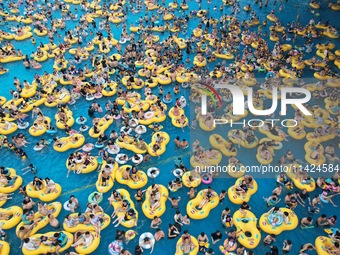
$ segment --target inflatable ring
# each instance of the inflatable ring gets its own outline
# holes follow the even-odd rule
[[[184,173],[182,169],[178,168],[174,170],[173,173],[175,177],[180,178],[182,177]]]
[[[134,118],[132,119],[130,119],[129,122],[129,127],[130,125],[133,129],[134,128],[138,126],[138,120]],[[134,120],[135,123],[133,123]]]
[[[237,241],[243,246],[250,249],[253,249],[257,247],[261,240],[261,234],[259,230],[257,228],[257,219],[255,215],[250,211],[249,210],[245,210],[245,215],[241,214],[240,210],[239,210],[234,213],[233,218],[234,224],[235,222],[236,231],[238,231],[237,237]]]
[[[141,170],[137,170],[136,174],[135,172],[136,177],[138,177],[138,180],[133,180],[132,178],[127,180],[123,178],[123,174],[128,168],[132,169],[132,166],[130,165],[123,165],[118,168],[115,174],[116,174],[116,181],[121,184],[124,184],[128,186],[132,189],[139,189],[143,187],[147,184],[148,180],[148,178],[145,172]]]
[[[326,200],[320,193],[319,195],[320,201],[324,203],[329,203],[329,200]]]
[[[123,160],[119,160],[119,158],[125,155],[127,156],[128,155],[124,154],[120,153],[122,154],[117,154],[116,158],[115,159],[116,162],[123,165],[127,163],[128,160],[124,161]]]
[[[315,248],[318,255],[326,255],[331,254],[327,251],[326,250],[327,248],[332,246],[334,245],[334,241],[330,238],[325,236],[318,236],[315,241]]]
[[[135,164],[140,164],[143,160],[143,155],[139,154],[136,155],[140,158],[137,160],[133,157],[132,158],[132,162]]]
[[[123,242],[119,241],[120,240],[115,240],[115,241],[110,243],[108,247],[108,253],[111,255],[119,255],[121,250],[123,249]]]
[[[98,204],[102,202],[103,198],[102,193],[96,191],[92,193],[88,196],[88,202],[92,204],[95,203],[97,203]],[[101,196],[98,201],[94,201],[94,198],[96,194],[101,195]]]
[[[29,126],[29,122],[22,122],[24,123],[19,123],[18,125],[18,129],[22,129],[20,130],[27,129]]]
[[[80,127],[79,130],[80,132],[84,132],[88,130],[90,128],[88,127],[90,126],[84,125]]]
[[[37,145],[33,147],[33,150],[36,151],[40,151],[46,146],[42,147],[37,147]]]
[[[192,187],[194,188],[199,186],[201,183],[201,176],[194,170],[190,171],[187,171],[187,172],[183,174],[182,179],[183,185],[189,188]],[[191,178],[188,177],[191,176]]]
[[[272,213],[268,216],[268,220],[270,224],[274,226],[275,224],[275,227],[278,227],[282,225],[283,223],[283,216],[279,214],[276,214]],[[277,221],[274,220],[277,219]]]
[[[124,44],[128,41],[124,38],[121,38],[119,41],[120,44]]]
[[[165,98],[164,96],[162,101],[166,104],[170,104],[172,101],[172,99],[168,100],[170,101],[165,100]]]
[[[182,83],[182,88],[188,88],[189,87],[189,83]]]
[[[103,96],[100,92],[95,94],[94,93],[94,98],[97,99],[103,98],[101,97]]]
[[[23,246],[21,255],[22,254],[28,255],[29,254],[42,254],[55,253],[56,247],[56,246],[44,244],[45,243],[41,243],[34,251],[28,249]],[[60,239],[58,240],[60,243],[60,247],[61,247],[59,251],[62,252],[70,248],[73,242],[73,236],[72,234],[65,231],[62,231],[58,233],[63,234],[61,241]],[[48,238],[48,240],[52,239],[54,235],[55,234],[59,232],[47,232],[49,233],[31,235],[32,240],[40,240],[40,237],[44,235]]]
[[[146,112],[144,115],[145,119],[151,119],[155,116],[154,112],[150,111]]]
[[[85,120],[81,121],[79,116],[76,120],[76,123],[82,125],[86,123],[87,121],[87,120],[84,116],[83,119]]]
[[[88,152],[92,150],[93,150],[94,146],[92,143],[87,143],[89,146],[90,147],[85,147],[86,144],[82,147],[82,149],[84,152]]]
[[[68,200],[64,202],[63,207],[66,211],[71,211],[71,210],[69,206],[69,200]]]
[[[147,132],[147,130],[146,126],[142,125],[138,125],[135,129],[134,131],[139,135],[141,135]]]
[[[279,150],[282,149],[283,145],[281,142],[275,142],[274,147],[275,150]]]
[[[194,244],[194,248],[189,250],[191,251],[190,252],[185,254],[192,255],[198,254],[199,250],[199,246],[200,246],[197,240],[194,236],[190,236],[190,239],[193,244]],[[182,238],[179,238],[176,244],[176,251],[175,255],[183,255],[183,242]],[[231,253],[229,253],[229,255],[234,255]],[[228,253],[226,254],[228,255]]]
[[[136,236],[136,232],[133,230],[128,230],[125,234],[125,239],[130,241],[131,240],[135,238]]]
[[[160,171],[159,169],[155,167],[152,167],[148,169],[147,172],[148,177],[153,178],[155,178],[159,175]],[[151,173],[154,172],[156,173]]]
[[[0,220],[0,224],[2,228],[3,229],[5,230],[10,229],[14,227],[18,224],[20,223],[23,212],[23,210],[18,206],[10,206],[12,207],[4,208],[0,208],[0,213],[3,214],[10,215],[10,219],[6,220]]]
[[[193,219],[203,219],[208,217],[211,210],[212,210],[218,206],[219,202],[219,198],[218,194],[214,191],[213,190],[212,196],[208,202],[200,209],[198,209],[198,207],[204,199],[206,194],[208,191],[208,189],[204,189],[199,192],[198,193],[194,199],[192,199],[187,203],[186,210],[188,216]]]
[[[261,229],[265,232],[269,234],[273,234],[278,235],[282,233],[283,231],[287,231],[295,229],[298,226],[299,222],[297,215],[291,210],[287,208],[280,208],[280,213],[266,213],[261,216],[259,220],[259,225]],[[285,223],[283,216],[283,213],[286,213],[288,217],[288,223]]]
[[[117,120],[121,118],[121,115],[117,114],[119,115],[115,115],[112,117],[116,120]]]
[[[10,254],[10,244],[5,241],[0,241],[0,243],[2,246],[1,250],[3,254]]]
[[[113,149],[110,149],[108,146],[107,152],[110,154],[118,154],[120,150],[120,147],[119,146],[115,144]]]
[[[152,242],[154,244],[155,243],[155,239],[152,233],[148,232],[146,232],[142,234],[139,239],[139,243],[142,243],[143,242],[145,238],[149,238],[150,241],[151,243],[150,242],[150,244],[143,244],[141,245],[143,249],[151,249],[152,245],[153,244],[151,244]]]
[[[275,75],[274,72],[268,72],[266,75],[266,79],[273,78],[274,78]]]
[[[213,179],[209,174],[204,174],[203,176],[202,174],[201,180],[202,178],[202,183],[207,184],[208,184],[212,183]]]
[[[104,147],[104,143],[102,143],[96,142],[95,145],[96,148],[100,148],[99,149]]]
[[[128,135],[132,132],[132,130],[130,127],[126,132],[125,130],[125,126],[123,126],[120,130],[121,133],[124,133]]]
[[[92,95],[86,95],[86,99],[87,101],[91,101],[95,99],[96,98]]]

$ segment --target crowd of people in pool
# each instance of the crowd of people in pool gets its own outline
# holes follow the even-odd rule
[[[30,119],[35,121],[29,129],[31,134],[45,133],[54,134],[62,128],[69,137],[67,141],[57,136],[50,140],[42,139],[33,146],[38,152],[51,144],[61,151],[69,142],[76,145],[81,139],[81,133],[89,130],[97,140],[95,144],[87,143],[69,155],[67,163],[67,178],[72,170],[78,175],[96,163],[102,186],[106,188],[113,180],[111,175],[115,163],[125,164],[132,160],[133,166],[122,171],[122,180],[139,182],[138,166],[151,160],[153,156],[159,157],[166,137],[158,131],[164,130],[160,123],[138,124],[153,118],[165,118],[172,104],[173,125],[184,131],[186,126],[195,129],[203,125],[212,130],[213,118],[217,116],[214,95],[209,101],[209,112],[205,117],[200,115],[200,108],[196,108],[196,118],[189,123],[184,110],[187,103],[180,90],[191,87],[190,103],[198,102],[205,87],[190,86],[198,81],[210,84],[221,81],[235,84],[242,88],[254,85],[259,88],[254,97],[256,106],[263,106],[263,96],[271,99],[270,89],[284,85],[301,86],[310,90],[314,97],[326,100],[325,110],[319,106],[308,107],[317,117],[309,122],[317,122],[312,138],[317,141],[326,136],[337,137],[340,107],[338,74],[335,70],[340,66],[339,51],[332,52],[335,46],[331,39],[339,38],[339,30],[328,20],[315,22],[322,13],[316,9],[321,4],[314,1],[310,3],[312,17],[306,26],[300,20],[300,15],[284,27],[277,16],[283,13],[284,2],[280,2],[267,17],[273,24],[267,32],[268,21],[264,20],[261,25],[258,15],[249,3],[243,8],[249,15],[248,21],[236,18],[242,12],[241,3],[232,0],[222,1],[216,4],[209,0],[209,9],[203,11],[198,0],[198,10],[192,10],[190,1],[173,2],[167,7],[164,1],[135,1],[99,2],[76,1],[79,5],[70,8],[68,2],[43,0],[41,4],[34,1],[26,0],[17,4],[10,2],[0,3],[1,24],[5,26],[1,33],[0,63],[8,63],[9,69],[0,66],[0,74],[12,71],[11,61],[21,60],[26,69],[40,69],[48,58],[54,58],[54,73],[35,74],[32,82],[15,77],[13,83],[15,89],[11,89],[12,100],[7,102],[1,98],[0,117],[1,132],[7,135],[15,131],[14,119],[19,129],[28,129]],[[212,233],[202,232],[196,239],[184,228],[191,224],[190,216],[179,211],[179,204],[196,197],[197,189],[189,186],[188,198],[165,196],[175,211],[173,221],[164,232],[161,217],[154,216],[149,227],[155,230],[153,234],[145,234],[135,247],[134,254],[142,254],[145,249],[152,249],[163,238],[180,239],[176,249],[180,254],[188,254],[197,249],[206,255],[217,253],[208,244],[216,244],[224,238],[221,251],[251,255],[255,253],[238,244],[237,239],[242,229],[236,229],[231,210],[226,206],[221,213],[221,227]],[[294,182],[282,172],[275,181],[278,185],[265,200],[270,208],[268,214],[280,215],[286,221],[287,215],[281,212],[278,203],[282,200],[287,208],[293,211],[299,206],[305,207],[310,216],[300,218],[301,228],[316,227],[335,228],[338,216],[323,211],[319,217],[321,203],[329,203],[337,207],[332,198],[339,194],[339,177],[336,173],[332,178],[319,177],[315,183],[322,193],[311,197],[306,189],[293,192]],[[43,244],[55,247],[54,255],[67,246],[68,236],[59,231],[60,223],[48,204],[33,201],[26,193],[31,187],[19,185],[19,193],[23,195],[21,225],[17,233],[24,249],[33,251]],[[77,198],[72,195],[63,207],[71,213],[64,220],[65,228],[72,229],[81,224],[90,224],[95,232],[79,230],[74,233],[72,247],[91,246],[100,235],[103,222],[108,221],[100,203],[102,196],[98,191],[82,212]],[[117,190],[113,190],[108,201],[122,203],[111,214],[116,228],[125,220],[137,219],[137,211]],[[108,100],[104,107],[95,102],[88,107],[88,116],[79,116],[80,131],[74,129],[69,105],[74,105],[81,97],[89,101],[116,94],[117,98]],[[227,151],[234,155],[240,146],[258,143],[254,130],[248,127],[228,135]],[[30,172],[35,176],[29,185],[36,191],[41,191],[46,195],[58,193],[58,185],[50,178],[40,179],[37,168],[32,164],[22,169],[22,176]],[[1,135],[0,148],[9,149],[23,159],[28,159],[24,147],[31,146],[23,131],[9,138]],[[151,214],[160,208],[162,196],[160,186],[154,183],[149,190],[138,189],[134,195],[138,205],[148,197]],[[122,247],[138,233],[116,230],[115,241],[108,246],[111,254],[128,255],[132,253]],[[184,176],[190,168],[178,157],[173,171],[175,178],[168,183],[169,192],[174,192],[183,188]],[[221,153],[212,149],[205,149],[196,140],[193,145],[194,160],[200,164],[208,165]],[[269,246],[267,254],[289,253],[296,240],[285,240],[282,249],[277,246],[275,234],[267,234],[262,243]],[[331,163],[339,161],[332,144],[323,149],[321,144],[314,144],[310,157],[318,163],[324,154]],[[31,237],[33,229],[47,216],[50,225],[57,230],[52,237],[42,236],[36,239]],[[47,36],[49,44],[38,43],[36,51],[30,54],[19,44],[8,41],[29,39],[34,46],[38,38],[32,35]],[[242,197],[254,186],[254,178],[243,175],[241,183],[234,185],[236,195]],[[274,155],[275,141],[260,142],[259,159],[269,161]],[[1,167],[0,185],[4,187],[13,186],[20,178],[5,167]],[[340,254],[340,231],[329,233],[333,244],[324,248],[330,254]],[[138,150],[148,152],[130,157],[121,153],[118,143],[127,142]],[[210,184],[196,210],[201,211],[216,196]],[[289,137],[283,130],[267,124],[263,130],[284,141]],[[49,107],[56,107],[56,127],[39,107],[42,103]],[[102,127],[121,117],[122,128],[105,134]],[[176,133],[174,144],[182,153],[190,146],[189,142]],[[304,170],[298,169],[294,178],[304,185],[313,181]],[[303,81],[306,65],[319,81],[311,85]],[[156,134],[150,150],[143,137],[148,127]],[[279,164],[300,163],[289,150]],[[262,85],[257,83],[253,70],[265,73],[267,80]],[[129,27],[129,17],[146,9],[145,15],[141,15],[136,24]],[[304,254],[316,248],[312,243],[301,245],[299,253]],[[122,29],[119,41],[114,38],[111,22]],[[242,216],[252,208],[243,200],[239,210]],[[1,193],[0,201],[12,200],[14,193]],[[230,103],[231,93],[221,90],[222,99]],[[299,122],[306,122],[301,112],[296,111],[294,119]],[[217,196],[220,203],[228,195],[226,190],[221,190]],[[229,163],[233,165],[242,164],[235,156],[230,156]],[[268,1],[255,0],[260,9],[268,6]],[[172,91],[165,93],[162,85],[173,83]],[[303,125],[292,131],[298,136],[304,134]],[[192,182],[202,176],[192,173],[186,181]],[[12,215],[0,212],[0,220],[7,221]],[[149,178],[157,178],[159,169],[152,169]],[[329,2],[328,7],[334,10],[340,9],[339,4]],[[325,43],[314,45],[316,39],[329,37]],[[232,109],[229,103],[222,115],[229,116]],[[303,59],[315,49],[317,57]],[[190,32],[188,24],[195,22],[196,28]],[[156,32],[160,32],[165,39],[159,42]],[[73,29],[68,27],[69,22],[78,22]],[[24,16],[15,15],[20,12],[24,4]],[[95,148],[99,150],[96,156],[90,154]],[[269,45],[268,40],[276,42],[272,49]],[[207,174],[208,181],[214,178],[214,174]],[[3,241],[7,234],[0,228]],[[19,21],[17,25],[9,25],[9,21]],[[118,53],[108,55],[114,47]],[[170,36],[164,37],[164,31],[170,31]],[[299,46],[300,36],[306,40]],[[71,86],[59,88],[58,83]],[[213,70],[207,68],[216,61]],[[291,42],[296,45],[283,44],[279,42]],[[223,143],[223,139],[217,138],[217,143]],[[79,254],[68,250],[69,255]],[[35,209],[41,215],[36,218]],[[34,29],[32,34],[30,26],[31,22]],[[136,92],[144,87],[143,93]],[[60,19],[54,13],[61,13]],[[194,65],[190,64],[194,55]],[[93,53],[96,44],[99,48]],[[72,53],[70,58],[65,51]],[[184,32],[186,39],[180,37]],[[157,92],[152,90],[157,85]]]

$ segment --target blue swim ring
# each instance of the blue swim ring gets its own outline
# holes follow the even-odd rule
[[[86,125],[84,125],[80,127],[79,130],[80,132],[84,132],[88,130],[90,128]]]
[[[95,145],[96,148],[103,148],[104,147],[104,143],[100,143],[96,142]]]
[[[283,216],[280,214],[276,213],[272,213],[268,216],[268,220],[270,224],[277,227],[277,226],[281,226],[283,223]],[[275,223],[274,220],[276,217],[277,221]]]
[[[266,75],[266,79],[273,78],[275,76],[274,72],[268,72]]]
[[[86,123],[87,121],[87,120],[84,116],[82,121],[79,116],[76,120],[76,123],[82,125]]]
[[[166,104],[170,104],[172,101],[172,99],[168,101],[167,102],[163,96],[163,100],[162,101]]]
[[[321,202],[325,203],[329,203],[329,200],[324,199],[324,198],[320,193],[319,197]]]

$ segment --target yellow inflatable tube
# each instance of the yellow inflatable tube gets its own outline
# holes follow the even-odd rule
[[[0,125],[0,134],[3,135],[8,135],[16,131],[18,128],[17,124],[10,122],[10,128],[6,129],[5,130],[5,126],[1,124]]]
[[[254,179],[253,182],[253,187],[249,187],[247,191],[244,195],[238,195],[236,192],[236,186],[242,184],[243,179],[242,177],[238,179],[237,179],[235,183],[235,185],[231,186],[228,190],[228,196],[231,202],[235,204],[241,204],[244,202],[249,202],[251,195],[255,194],[258,188],[257,182]]]
[[[45,181],[43,181],[43,186],[42,190],[35,190],[35,189],[31,181],[26,187],[26,191],[27,195],[33,198],[38,198],[42,201],[45,202],[49,202],[54,200],[60,196],[61,194],[62,188],[60,184],[55,183],[55,187],[53,192],[49,193],[45,193],[47,190],[47,186]]]
[[[315,148],[319,143],[311,141],[308,141],[304,146],[304,148],[306,152],[305,157],[306,161],[310,164],[312,164],[316,166],[323,165],[326,161],[326,159],[324,155],[324,149],[322,145],[321,146],[321,152],[318,158],[317,159],[313,159],[311,156],[313,148]]]
[[[216,165],[220,163],[222,159],[222,153],[220,151],[214,150],[213,150],[215,153],[215,157],[211,158],[204,157],[205,162],[209,165]],[[204,167],[207,165],[202,162],[197,161],[197,160],[194,155],[190,159],[190,163],[192,167]]]
[[[74,119],[72,115],[72,111],[67,109],[66,111],[66,115],[68,119],[66,122],[66,125],[71,128],[74,123]],[[55,114],[56,124],[57,128],[61,129],[65,129],[65,124],[61,122],[59,117],[58,114]]]
[[[179,121],[180,121],[179,118],[176,117],[172,118],[172,125],[178,128],[181,128],[187,126],[189,122],[188,118],[185,116],[185,122],[184,124],[180,124]]]
[[[243,164],[239,163],[230,163],[229,165],[228,163],[227,170],[228,170],[227,172],[231,177],[236,178],[240,178],[245,175],[245,169]]]
[[[284,208],[280,208],[280,213],[274,213],[276,214],[271,213],[267,213],[263,214],[262,215],[259,220],[259,225],[261,229],[265,232],[269,234],[273,234],[278,235],[282,233],[284,231],[292,230],[296,228],[298,226],[299,220],[296,214],[292,210],[282,207]],[[286,223],[282,215],[284,213],[288,213],[288,223]]]
[[[155,111],[157,112],[152,112],[154,113],[154,117],[149,119],[139,119],[139,124],[144,125],[149,125],[156,122],[159,123],[165,121],[166,117],[166,115],[161,115],[160,111]],[[148,112],[150,112],[149,110]]]
[[[60,152],[64,152],[70,149],[74,148],[78,148],[83,145],[85,141],[85,137],[81,134],[75,134],[68,137],[64,137],[60,138],[60,141],[63,145],[61,147],[54,145],[53,147],[55,151]],[[71,141],[74,140],[77,139],[77,141]]]
[[[37,211],[34,215],[34,219],[36,219],[41,218],[41,219],[33,228],[30,234],[31,235],[33,235],[43,228],[49,224],[49,220],[48,216],[44,216],[42,215],[38,212]],[[58,216],[62,209],[62,204],[59,202],[55,202],[48,204],[47,209],[52,211],[52,216],[56,218]],[[19,238],[19,229],[25,224],[22,222],[18,224],[16,228],[16,234]]]
[[[131,179],[127,180],[123,178],[123,175],[122,175],[126,168],[128,168],[132,169],[132,166],[130,165],[124,165],[120,167],[119,167],[116,172],[115,177],[118,183],[127,185],[129,188],[134,189],[139,189],[143,187],[147,184],[148,180],[146,173],[140,170],[138,171],[137,172],[138,181],[135,181]]]
[[[318,255],[330,255],[330,253],[325,250],[328,249],[335,243],[328,237],[322,236],[318,236],[315,241],[315,247]]]
[[[103,133],[113,122],[113,118],[112,118],[108,120],[104,119],[106,118],[104,116],[99,122],[98,124],[100,131],[99,133],[94,133],[94,129],[92,126],[89,131],[89,135],[93,138],[98,138],[102,132]]]
[[[4,241],[0,241],[0,245],[2,245],[1,251],[0,251],[1,253],[0,254],[3,255],[9,255],[10,253],[10,244],[8,242]]]
[[[3,214],[10,215],[10,218],[7,220],[0,220],[0,225],[2,225],[2,229],[6,230],[14,227],[21,221],[21,219],[23,212],[22,208],[18,206],[10,206],[12,207],[4,208],[0,208],[0,214]]]
[[[193,236],[190,236],[190,239],[193,244],[194,244],[194,248],[189,252],[191,253],[185,253],[188,255],[196,255],[198,254],[199,246],[198,240]],[[176,251],[175,255],[183,255],[184,253],[182,247],[182,238],[181,238],[177,241],[176,246]]]
[[[207,62],[205,58],[201,61],[199,60],[197,56],[194,57],[194,63],[193,61],[194,65],[195,65],[199,67],[203,67],[206,66]]]
[[[235,148],[235,151],[230,151],[228,148],[230,144],[230,142],[226,141],[223,137],[217,134],[213,134],[209,136],[209,141],[213,148],[220,150],[224,155],[230,157],[235,156],[237,155],[237,151]],[[217,140],[218,138],[219,142]]]
[[[266,159],[262,157],[261,158],[261,153],[263,146],[264,145],[260,145],[257,150],[256,159],[257,157],[258,162],[264,165],[270,164],[273,160],[273,158],[271,154],[268,159]],[[273,153],[274,148],[272,148],[267,149]]]
[[[243,140],[240,141],[240,145],[243,147],[251,149],[251,148],[255,148],[258,144],[258,140],[256,136],[255,139],[252,143],[249,143]],[[239,142],[238,140],[234,138],[234,136],[238,130],[237,129],[233,129],[228,132],[228,137],[234,144],[238,144]],[[245,138],[246,136],[242,130],[239,130],[240,135]]]
[[[189,188],[194,187],[192,188],[198,187],[201,183],[202,179],[200,175],[194,170],[190,171],[188,171],[183,174],[182,179],[183,185]],[[190,175],[192,179],[189,179]]]
[[[157,132],[152,136],[152,140],[150,144],[147,146],[148,152],[151,156],[159,156],[166,152],[166,146],[169,142],[170,140],[170,136],[165,132],[160,131],[162,132]],[[157,135],[159,134],[162,138],[163,136],[163,140],[160,144],[160,148],[155,152],[153,149],[153,148],[156,143]]]
[[[137,154],[144,154],[148,151],[146,150],[142,150],[138,148],[137,147],[134,141],[134,138],[129,136],[125,136],[124,138],[124,142],[118,141],[115,143],[121,148],[123,148],[131,151]]]
[[[75,248],[76,252],[80,254],[88,254],[93,253],[99,246],[101,237],[100,239],[100,237],[96,232],[92,231],[90,231],[90,233],[94,238],[92,242],[89,246],[80,245]]]
[[[112,178],[107,181],[107,185],[105,186],[102,185],[102,182],[101,173],[98,174],[98,178],[96,183],[96,187],[97,191],[101,193],[105,193],[109,191],[114,185],[115,175],[116,171],[118,168],[118,164],[115,162],[113,166],[111,165],[109,165],[111,169],[111,173],[110,175],[111,177]],[[104,170],[105,166],[108,165],[106,161],[104,160],[102,165],[101,170],[100,172]]]
[[[257,219],[255,215],[250,211],[246,210],[246,214],[244,215],[239,211],[241,210],[237,210],[233,215],[233,221],[236,228],[237,233],[236,236],[240,244],[249,249],[253,249],[257,247],[261,240],[261,234],[260,232],[257,228]]]
[[[70,167],[70,169],[74,171],[78,171],[81,168],[80,172],[83,174],[86,174],[92,172],[96,170],[98,166],[98,162],[96,157],[92,156],[90,156],[90,160],[93,161],[85,167],[84,168],[83,162],[78,163]],[[66,168],[68,168],[68,159],[66,162]]]
[[[274,135],[268,130],[264,130],[263,127],[259,127],[258,129],[260,132],[260,133],[264,134],[269,138],[275,141],[283,141],[284,139],[284,138],[278,135]]]
[[[164,186],[162,185],[158,185],[159,189],[160,197],[160,204],[161,204],[156,210],[152,212],[150,209],[150,196],[149,192],[151,192],[152,186],[151,186],[146,190],[145,195],[145,200],[142,205],[142,210],[145,216],[150,219],[153,219],[155,216],[160,217],[163,215],[166,209],[166,204],[167,198],[169,195],[168,189]]]
[[[295,186],[301,190],[306,189],[307,192],[311,192],[315,190],[316,186],[316,183],[314,179],[312,178],[310,178],[309,183],[304,182],[306,183],[300,181],[296,176],[295,172],[294,171],[299,168],[299,165],[290,164],[286,166],[288,166],[288,170],[286,173],[289,178],[293,181]]]
[[[46,245],[42,243],[41,243],[37,249],[33,250],[29,250],[23,247],[22,250],[23,254],[26,255],[45,254],[49,253],[47,252],[54,253],[56,248],[56,247],[52,245]],[[59,251],[61,252],[66,250],[71,247],[71,246],[73,242],[73,236],[72,234],[65,231],[62,231],[63,234],[64,232],[66,240],[65,239],[64,244],[63,246]],[[59,232],[47,232],[49,233],[41,234],[36,234],[30,237],[34,239],[38,239],[42,236],[45,236],[51,239],[52,239],[54,234]]]
[[[128,201],[129,205],[129,209],[131,208],[135,211],[136,215],[136,218],[131,218],[133,219],[127,220],[123,219],[123,220],[120,224],[125,227],[127,228],[131,228],[136,226],[137,225],[138,217],[138,212],[135,207],[134,203],[131,199],[130,194],[127,190],[123,189],[117,189],[116,191],[124,198],[122,199]],[[112,201],[111,204],[114,208],[115,211],[121,207],[122,201]],[[118,212],[117,215],[117,217],[119,217],[125,214],[125,212]]]
[[[213,195],[210,199],[207,204],[206,204],[200,209],[197,208],[205,197],[205,195],[208,190],[209,189],[204,189],[199,192],[194,199],[190,200],[187,204],[186,209],[188,216],[193,219],[203,219],[208,217],[211,210],[215,208],[219,203],[219,199],[218,194],[214,191],[213,190]]]
[[[288,128],[288,132],[289,136],[290,136],[296,140],[299,140],[303,139],[306,135],[306,131],[302,128],[304,128],[302,124],[297,125],[299,126],[294,127],[290,127]],[[297,132],[296,131],[297,128],[299,128],[302,130],[299,133]]]
[[[9,168],[11,178],[16,177],[16,179],[14,183],[10,186],[6,186],[5,188],[1,182],[0,187],[0,193],[4,193],[9,194],[7,193],[12,193],[18,189],[22,184],[23,180],[21,176],[17,176],[16,173],[16,172],[13,168]]]
[[[71,233],[74,233],[78,231],[95,231],[94,227],[89,223],[90,224],[79,224],[74,227],[68,227],[64,220],[63,226],[64,230]],[[103,220],[101,224],[101,230],[102,230],[109,226],[110,222],[111,222],[111,218],[108,214],[104,214],[102,218]],[[72,217],[75,217],[79,214],[77,213],[73,213],[69,215]],[[89,215],[92,213],[86,213],[86,214],[89,218]]]

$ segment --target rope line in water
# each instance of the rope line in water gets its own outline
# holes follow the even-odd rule
[[[67,195],[69,194],[78,192],[84,190],[88,188],[96,186],[95,185],[95,183],[91,183],[93,184],[89,184],[75,189],[64,192],[63,191],[63,195]]]

